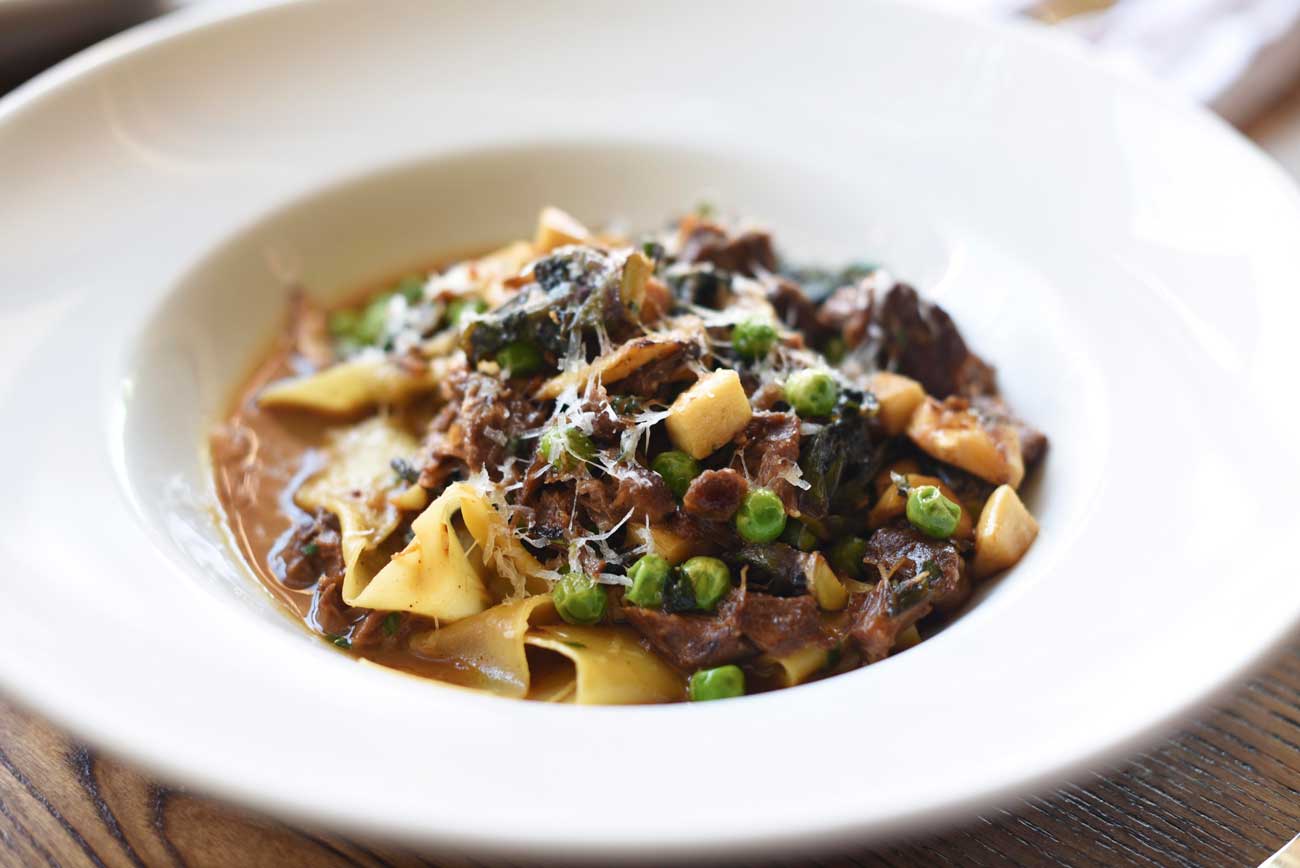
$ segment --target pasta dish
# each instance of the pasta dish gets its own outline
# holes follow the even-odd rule
[[[546,208],[533,238],[391,282],[355,304],[327,311],[297,290],[284,336],[247,382],[211,443],[217,486],[233,538],[264,584],[325,641],[373,663],[507,697],[594,704],[720,699],[795,685],[877,662],[932,635],[958,612],[974,584],[1017,563],[1039,531],[1017,490],[1047,450],[1046,437],[1016,416],[999,395],[994,369],[971,350],[947,313],[870,262],[834,268],[801,267],[779,258],[769,232],[701,209],[644,236],[592,231],[558,209]]]

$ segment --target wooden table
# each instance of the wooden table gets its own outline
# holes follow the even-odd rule
[[[1038,865],[1255,866],[1300,831],[1300,635],[1252,679],[1185,724],[1172,738],[1122,764],[1100,769],[1055,793],[1019,801],[927,837],[820,859],[816,864],[873,866]],[[0,865],[207,866],[291,866],[482,865],[447,853],[418,854],[379,842],[354,840],[246,812],[153,780],[74,741],[34,715],[0,701]],[[1300,176],[1300,89],[1248,132]]]

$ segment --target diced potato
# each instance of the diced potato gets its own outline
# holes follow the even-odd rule
[[[561,373],[544,382],[535,392],[533,397],[538,400],[553,400],[572,385],[580,391],[592,378],[597,377],[606,385],[619,381],[629,376],[641,367],[668,356],[685,346],[685,340],[660,336],[645,336],[624,342],[618,348],[575,371]]]
[[[748,422],[752,415],[752,409],[736,372],[728,369],[716,371],[702,378],[679,396],[670,408],[666,423],[667,433],[675,446],[698,460],[706,457],[731,440]]]
[[[804,574],[809,591],[821,609],[828,611],[839,611],[848,604],[848,592],[823,554],[815,552],[802,555]]]
[[[925,399],[925,393],[921,384],[911,378],[888,372],[879,372],[873,376],[869,384],[869,389],[875,396],[879,404],[879,420],[886,433],[890,436],[897,436],[906,430],[913,413]]]
[[[873,529],[881,527],[899,516],[904,515],[906,510],[906,499],[892,483],[882,494],[868,515],[868,526]],[[938,478],[912,473],[904,474],[910,487],[929,485],[936,486],[945,497],[962,507],[957,527],[952,537],[963,539],[970,539],[973,527],[971,515],[954,492]]]
[[[648,541],[652,552],[664,558],[671,564],[675,565],[683,562],[691,557],[712,552],[713,548],[704,541],[690,538],[680,535],[664,526],[650,524],[648,536],[645,524],[629,523],[627,536],[634,545],[645,545]]]
[[[967,408],[966,402],[960,399],[949,399],[943,403],[928,397],[914,412],[907,429],[908,436],[924,451],[936,458],[961,468],[989,482],[1018,486],[1023,479],[1024,469],[1018,433],[1009,426],[985,420]]]
[[[1014,489],[1008,485],[1001,485],[993,493],[985,504],[975,531],[975,555],[972,567],[976,578],[983,578],[1006,569],[1018,562],[1034,541],[1039,531],[1037,522],[1025,507]]]
[[[534,246],[539,254],[548,252],[558,247],[586,242],[590,237],[588,229],[570,215],[558,208],[548,205],[540,213],[534,242]]]

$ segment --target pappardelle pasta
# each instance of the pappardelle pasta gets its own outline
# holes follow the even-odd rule
[[[263,583],[330,643],[374,663],[507,697],[596,705],[718,699],[803,683],[870,664],[919,642],[956,613],[976,582],[1016,564],[1039,531],[1017,490],[1046,451],[1047,438],[1014,415],[999,396],[993,368],[972,352],[947,314],[871,263],[832,269],[794,267],[777,256],[769,232],[696,211],[644,237],[593,232],[559,209],[545,208],[533,238],[403,279],[353,306],[326,311],[295,290],[286,335],[242,390],[231,416],[212,438],[217,487],[235,540]]]

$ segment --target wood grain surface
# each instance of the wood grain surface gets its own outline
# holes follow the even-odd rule
[[[1300,641],[1295,641],[1254,679],[1190,721],[1168,741],[1118,766],[1101,769],[1046,797],[1023,800],[929,836],[842,854],[828,854],[808,864],[874,866],[1042,865],[1055,866],[1256,866],[1300,831]],[[357,840],[256,815],[151,779],[72,740],[33,714],[0,702],[0,864],[20,866],[450,866],[490,864],[447,853],[416,853],[380,842]]]

